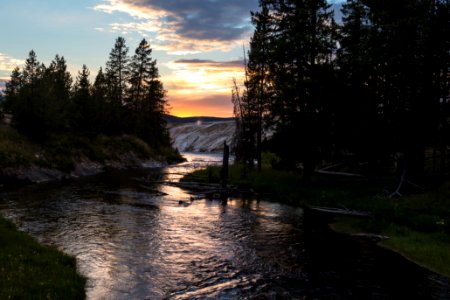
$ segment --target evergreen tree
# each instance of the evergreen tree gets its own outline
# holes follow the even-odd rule
[[[166,92],[163,87],[162,83],[159,79],[159,73],[156,60],[151,57],[152,50],[147,41],[143,39],[137,48],[129,66],[130,73],[129,92],[129,98],[128,105],[134,116],[132,120],[132,126],[136,132],[136,134],[152,145],[156,146],[160,145],[170,145],[170,140],[163,117],[166,112],[167,103],[165,98]]]
[[[123,108],[125,101],[129,72],[128,67],[129,58],[128,57],[128,48],[125,43],[125,39],[122,37],[117,37],[114,48],[111,50],[108,62],[106,64],[106,79],[108,83],[108,94],[107,99],[109,103],[108,122],[108,130],[112,133],[119,133],[124,131],[124,113]]]
[[[96,128],[98,133],[107,133],[111,130],[108,130],[108,125],[109,119],[107,114],[111,110],[108,107],[110,103],[108,101],[109,87],[108,82],[102,68],[100,68],[93,84],[92,91],[92,98],[93,106],[98,108],[96,116],[93,121],[93,127]]]
[[[71,116],[72,122],[72,128],[76,130],[90,135],[94,134],[98,132],[98,128],[94,125],[95,119],[97,116],[99,107],[94,104],[97,104],[93,101],[92,92],[92,88],[89,79],[90,72],[86,65],[83,65],[82,70],[78,72],[78,75],[74,87],[72,103],[72,112]]]
[[[20,95],[21,89],[23,85],[22,74],[19,67],[15,67],[12,72],[11,75],[10,80],[6,83],[5,94],[5,103],[2,105],[5,111],[11,113],[12,107],[12,105],[16,104]]]
[[[373,168],[379,164],[376,157],[382,152],[379,146],[386,143],[386,135],[380,132],[382,127],[378,122],[377,113],[377,101],[375,95],[376,91],[372,87],[375,76],[372,56],[375,45],[372,38],[374,31],[372,22],[370,18],[370,9],[360,0],[349,0],[342,6],[343,22],[339,39],[340,47],[337,54],[338,77],[337,81],[340,86],[333,109],[335,116],[335,138],[336,150],[342,153],[354,153],[361,159],[369,159]]]
[[[87,99],[91,96],[91,84],[89,80],[90,72],[86,65],[82,65],[82,70],[78,72],[78,77],[76,78],[76,82],[74,88],[74,97],[82,98]]]
[[[134,111],[138,111],[142,109],[142,105],[144,101],[145,97],[145,91],[152,77],[152,73],[155,69],[156,61],[152,59],[151,55],[152,51],[151,47],[144,38],[140,43],[138,47],[136,48],[134,56],[132,58],[129,66],[130,74],[128,104],[129,108]]]
[[[128,65],[129,60],[128,55],[128,48],[126,45],[125,39],[122,37],[117,37],[114,48],[111,50],[108,62],[106,64],[106,77],[110,86],[110,91],[109,93],[110,101],[123,105],[126,91],[126,86],[129,74]]]
[[[432,1],[401,0],[389,5],[383,5],[379,2],[370,3],[374,33],[371,39],[373,39],[372,55],[375,80],[370,84],[376,92],[379,120],[385,129],[386,140],[383,152],[388,153],[401,153],[401,163],[403,171],[410,180],[415,181],[420,180],[424,170],[425,148],[429,140],[430,126],[433,118],[432,107],[426,87],[430,81],[427,69],[429,64],[425,59],[427,45],[429,41],[428,26]]]
[[[22,83],[20,90],[17,96],[11,104],[11,110],[13,117],[13,123],[20,131],[36,139],[42,139],[45,125],[42,117],[43,113],[42,101],[40,93],[42,89],[41,83],[44,77],[45,70],[45,66],[38,61],[36,53],[32,50],[26,60],[22,73],[21,81]],[[18,74],[13,71],[12,77],[17,77]]]
[[[25,66],[23,70],[22,74],[23,81],[25,85],[33,85],[35,86],[39,78],[42,73],[42,66],[37,59],[37,56],[33,49],[31,50],[27,59],[26,58]]]
[[[429,95],[432,108],[431,119],[428,124],[432,124],[433,132],[433,170],[439,172],[442,177],[448,169],[447,164],[447,150],[450,145],[450,66],[450,26],[448,26],[450,18],[450,1],[446,0],[431,1],[430,7],[427,11],[429,15],[429,21],[427,25],[428,38],[426,42],[425,55],[429,85],[426,86],[425,93]],[[438,164],[437,155],[439,151],[440,161]]]
[[[156,62],[151,56],[152,51],[147,41],[143,40],[137,49],[132,61],[128,64],[127,49],[124,39],[119,37],[107,63],[106,75],[101,67],[92,86],[89,80],[90,71],[84,64],[73,87],[71,77],[67,70],[65,58],[57,55],[47,68],[38,61],[35,52],[31,51],[22,72],[18,67],[13,71],[6,90],[7,107],[13,115],[14,125],[22,132],[34,139],[41,141],[55,134],[65,133],[69,130],[75,130],[79,134],[92,137],[98,134],[116,135],[124,133],[136,135],[156,147],[170,147],[170,139],[164,118],[167,108],[166,93],[161,82]]]
[[[329,119],[328,103],[332,88],[328,85],[334,81],[333,64],[332,60],[335,53],[335,26],[329,6],[325,0],[318,1],[312,0],[265,0],[266,4],[273,21],[271,35],[273,39],[271,43],[270,66],[269,71],[273,93],[270,110],[276,123],[276,131],[273,141],[274,149],[280,156],[284,165],[291,168],[295,167],[299,162],[303,161],[306,177],[310,175],[318,158],[320,147],[326,144]],[[286,140],[292,141],[287,147]]]
[[[249,58],[246,71],[248,79],[246,83],[247,87],[247,92],[245,100],[246,104],[249,109],[250,113],[248,117],[247,135],[256,134],[255,156],[257,163],[258,171],[261,172],[262,160],[261,156],[262,148],[263,124],[263,117],[267,115],[269,105],[272,91],[271,90],[269,69],[270,61],[271,42],[273,31],[272,25],[273,21],[269,13],[268,4],[264,1],[260,1],[260,12],[251,12],[252,22],[255,26],[255,30],[250,42]]]
[[[42,65],[43,74],[37,87],[37,92],[32,100],[36,109],[33,113],[37,119],[37,124],[34,125],[39,129],[38,136],[44,137],[52,132],[61,132],[69,130],[69,114],[71,92],[72,78],[70,74],[67,70],[67,65],[64,57],[56,55],[54,60],[50,64],[48,68]]]

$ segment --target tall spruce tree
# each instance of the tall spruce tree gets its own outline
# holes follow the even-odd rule
[[[41,98],[38,92],[43,89],[40,83],[44,76],[45,66],[38,61],[36,53],[32,50],[31,50],[25,62],[25,65],[22,71],[20,90],[11,104],[11,112],[13,116],[13,124],[17,127],[19,131],[37,139],[42,138],[44,129],[42,114],[43,109]],[[13,71],[13,77],[16,77],[17,73]],[[12,100],[12,97],[7,99]]]
[[[251,39],[250,44],[249,58],[246,70],[246,78],[249,78],[246,82],[247,90],[245,101],[249,111],[247,131],[246,135],[256,134],[255,156],[257,163],[257,168],[260,173],[262,165],[262,155],[263,118],[267,113],[272,91],[271,90],[269,67],[271,59],[271,42],[273,39],[272,17],[270,16],[268,4],[264,1],[260,1],[260,12],[251,12],[252,22],[255,26],[255,30]],[[235,96],[238,96],[238,91],[236,91]]]
[[[40,117],[43,124],[43,131],[42,133],[46,135],[51,132],[66,131],[69,129],[69,113],[71,97],[71,92],[72,78],[70,74],[67,70],[67,65],[63,56],[56,55],[54,59],[50,64],[48,68],[45,68],[44,75],[38,87],[39,95],[36,100],[40,108]]]
[[[335,116],[335,142],[337,151],[343,153],[355,153],[359,159],[370,160],[372,166],[376,165],[375,156],[381,152],[376,149],[385,142],[384,136],[379,134],[379,128],[377,120],[377,103],[375,95],[375,91],[371,90],[371,81],[374,76],[373,68],[372,49],[374,45],[371,41],[373,27],[370,17],[369,7],[364,4],[362,0],[349,0],[342,6],[343,22],[341,27],[339,40],[340,46],[337,53],[337,60],[338,74],[337,81],[340,86],[333,109]]]
[[[89,80],[90,72],[86,65],[83,65],[82,70],[78,72],[78,74],[73,90],[72,107],[71,116],[72,124],[72,129],[76,130],[85,134],[90,135],[96,134],[98,132],[98,128],[94,125],[94,121],[97,116],[99,108],[93,100],[92,93],[92,88],[91,84]]]
[[[288,0],[284,1],[270,1],[274,17],[276,21],[274,34],[276,38],[270,72],[274,79],[273,83],[275,91],[275,95],[271,110],[278,122],[274,140],[275,149],[282,158],[282,163],[287,167],[295,167],[299,162],[303,162],[306,177],[310,176],[318,159],[320,147],[326,138],[327,132],[327,103],[332,89],[327,85],[332,82],[333,74],[332,60],[335,49],[334,34],[335,26],[329,6],[325,0],[318,1],[312,0]],[[287,145],[288,140],[294,141]]]
[[[106,79],[108,83],[108,95],[107,99],[109,103],[109,108],[110,110],[108,114],[109,118],[108,127],[111,133],[119,133],[123,131],[124,119],[123,113],[124,115],[123,107],[125,103],[125,100],[129,75],[128,62],[129,64],[128,49],[124,37],[118,37],[113,48],[110,53],[108,62],[106,64]]]
[[[140,43],[138,47],[136,48],[135,53],[130,62],[129,68],[130,72],[129,86],[129,90],[127,103],[130,109],[134,111],[138,111],[142,109],[142,105],[144,102],[147,87],[152,78],[156,63],[156,61],[151,58],[152,51],[151,47],[144,38]]]
[[[433,170],[438,171],[441,177],[448,171],[447,152],[450,145],[450,47],[450,26],[448,26],[450,18],[450,1],[446,0],[431,1],[430,9],[428,9],[429,19],[427,26],[428,37],[425,51],[426,53],[425,58],[427,62],[428,83],[426,93],[431,97],[430,101],[433,106],[432,113],[433,119],[429,121],[433,126]],[[438,151],[440,158],[440,162],[438,162]]]
[[[420,180],[424,170],[424,159],[425,147],[428,142],[429,125],[432,118],[429,96],[424,85],[427,81],[426,68],[427,63],[424,59],[427,40],[427,26],[431,1],[400,0],[385,6],[380,1],[371,1],[369,5],[373,27],[371,39],[372,45],[372,66],[374,70],[373,81],[369,84],[376,93],[380,128],[384,128],[385,141],[379,152],[385,153],[384,165],[388,163],[393,153],[399,153],[403,176],[413,181]]]
[[[19,67],[15,67],[12,72],[11,75],[10,80],[6,83],[5,92],[5,101],[2,106],[3,106],[3,108],[6,112],[11,113],[13,108],[12,106],[16,104],[19,99],[21,90],[23,83],[22,74]]]
[[[169,145],[170,141],[163,117],[166,112],[167,103],[165,98],[166,92],[163,87],[162,83],[159,79],[159,73],[156,60],[151,57],[152,49],[144,38],[137,47],[128,67],[130,72],[127,105],[128,110],[132,117],[128,121],[129,126],[132,131],[153,146]]]
[[[108,82],[102,68],[100,68],[95,78],[92,88],[92,101],[94,106],[98,108],[96,117],[93,121],[94,126],[97,130],[98,133],[109,133],[110,131],[108,128],[109,123],[109,119],[108,114],[110,110],[108,107],[111,102],[108,102],[109,88]]]

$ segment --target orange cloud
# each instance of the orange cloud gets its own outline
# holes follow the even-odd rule
[[[231,102],[231,93],[234,77],[239,81],[244,81],[244,68],[243,61],[221,61],[201,60],[196,59],[192,60],[179,60],[171,62],[167,64],[172,73],[162,78],[166,89],[169,91],[169,102],[172,108],[171,113],[178,116],[187,116],[204,115],[226,117],[232,116],[233,112],[233,108]]]
[[[244,63],[240,61],[223,62],[206,60],[179,60],[170,62],[167,65],[172,72],[168,75],[164,77],[164,82],[167,89],[178,95],[185,95],[194,93],[198,95],[219,94],[230,94],[232,86],[232,79],[236,78],[243,81],[244,67]]]
[[[248,39],[252,30],[250,19],[250,11],[258,7],[258,0],[233,0],[221,1],[211,0],[193,1],[171,0],[102,0],[102,3],[94,7],[95,10],[111,14],[121,13],[130,16],[130,20],[117,22],[110,24],[110,30],[125,36],[130,33],[137,33],[147,39],[151,44],[152,49],[163,53],[158,62],[168,58],[166,54],[185,55],[194,53],[199,54],[209,52],[213,55],[218,52],[237,52]],[[171,61],[165,64],[167,68],[162,73],[162,79],[165,88],[168,92],[168,99],[172,108],[171,113],[180,116],[204,115],[221,116],[231,117],[233,109],[230,100],[234,77],[239,82],[244,82],[244,61],[221,61],[190,59]]]

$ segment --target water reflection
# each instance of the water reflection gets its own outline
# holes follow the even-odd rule
[[[231,199],[225,207],[219,202],[198,199],[187,206],[179,206],[178,200],[188,200],[190,196],[186,191],[160,182],[176,181],[185,173],[208,164],[220,162],[220,155],[188,154],[188,162],[159,170],[144,170],[110,173],[65,183],[36,185],[0,194],[0,211],[43,243],[53,245],[77,258],[79,271],[88,277],[87,292],[88,299],[177,299],[220,298],[224,299],[247,298],[316,298],[351,299],[356,292],[365,290],[367,298],[385,299],[402,294],[403,285],[396,290],[383,279],[383,273],[397,267],[399,258],[373,253],[375,247],[355,245],[325,231],[310,230],[304,223],[303,210],[279,204],[248,199]],[[420,282],[410,290],[420,296],[438,299],[442,296],[449,296],[447,280],[435,286],[428,273],[417,269],[414,265],[406,263],[407,267],[400,266],[414,274],[414,282]],[[356,250],[346,255],[347,248],[365,250],[360,253]],[[352,262],[347,265],[340,264],[344,259]],[[359,286],[353,288],[353,282],[357,282]],[[385,262],[375,260],[380,256]],[[366,283],[362,278],[370,278]]]

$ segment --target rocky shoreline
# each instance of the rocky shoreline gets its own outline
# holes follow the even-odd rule
[[[140,168],[157,168],[167,166],[167,162],[160,160],[149,158],[145,159],[139,158],[135,153],[126,153],[114,160],[109,160],[102,163],[91,160],[87,158],[83,158],[75,162],[72,170],[66,171],[34,165],[27,166],[9,167],[0,170],[0,181],[12,181],[30,183],[41,183],[51,181],[57,181],[74,178],[96,175],[112,169],[120,170]]]

